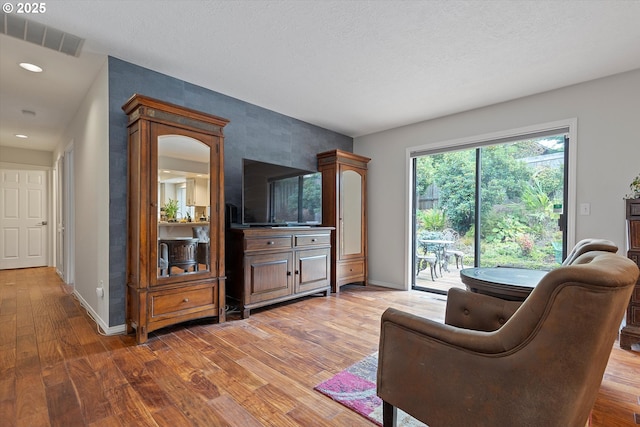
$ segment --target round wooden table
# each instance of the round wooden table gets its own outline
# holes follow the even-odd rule
[[[544,270],[540,270],[506,267],[478,267],[474,268],[468,268],[460,270],[460,274],[461,280],[466,286],[469,291],[484,294],[507,300],[518,301],[524,301],[541,280],[549,271]]]

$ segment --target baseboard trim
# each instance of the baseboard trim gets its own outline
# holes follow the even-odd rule
[[[84,299],[81,294],[74,289],[73,293],[74,297],[78,300],[81,306],[86,310],[90,317],[96,324],[103,334],[110,336],[111,335],[117,335],[125,333],[126,327],[124,324],[111,327],[106,324],[106,323]]]
[[[394,283],[380,281],[378,280],[373,280],[369,279],[368,282],[369,285],[373,285],[383,287],[389,288],[397,290],[408,290],[402,285]]]

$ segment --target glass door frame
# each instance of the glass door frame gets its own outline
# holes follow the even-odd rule
[[[407,290],[412,288],[415,278],[414,256],[415,252],[415,207],[416,199],[414,186],[415,178],[414,158],[424,155],[440,153],[447,151],[476,148],[487,145],[494,145],[503,142],[514,141],[521,137],[525,138],[538,134],[566,134],[570,142],[565,149],[565,205],[563,209],[564,221],[566,226],[564,232],[564,246],[563,251],[566,255],[567,247],[574,246],[576,239],[575,231],[576,219],[576,189],[577,149],[578,145],[577,136],[577,118],[572,118],[563,120],[475,136],[451,140],[439,141],[424,145],[406,148],[407,181],[406,194],[408,202],[405,206],[406,229],[405,286]],[[475,250],[479,250],[477,244]]]

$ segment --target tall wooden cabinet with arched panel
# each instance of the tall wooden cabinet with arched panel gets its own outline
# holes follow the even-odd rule
[[[628,305],[626,317],[626,323],[620,333],[620,347],[624,349],[640,351],[640,277],[637,282]],[[640,267],[640,198],[626,200],[627,250],[627,256],[632,260]]]
[[[367,218],[366,214],[367,196],[367,170],[369,158],[337,149],[317,154],[318,166],[318,171],[322,173],[322,225],[336,228],[332,233],[331,264],[331,286],[333,292],[339,292],[341,286],[352,283],[361,283],[366,285],[368,280],[367,247]]]
[[[138,344],[145,342],[150,332],[177,323],[202,317],[217,317],[219,322],[225,321],[224,207],[223,129],[228,120],[140,95],[133,95],[122,107],[128,117],[128,213],[126,323],[128,333],[135,331]],[[193,196],[194,192],[203,193],[197,202]]]

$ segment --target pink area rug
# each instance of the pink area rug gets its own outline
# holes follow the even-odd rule
[[[315,387],[316,390],[347,407],[378,425],[382,426],[382,401],[376,394],[377,353],[374,353],[320,384]],[[410,427],[424,427],[425,425],[398,409],[397,418],[397,426]]]

